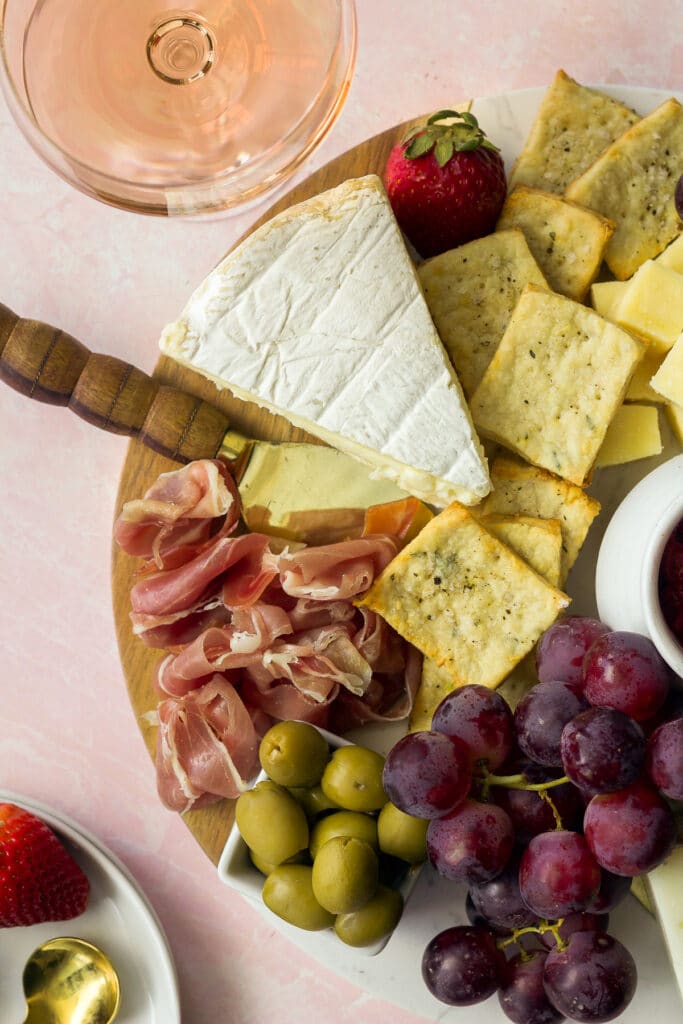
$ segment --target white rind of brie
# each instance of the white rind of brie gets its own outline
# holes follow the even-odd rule
[[[165,328],[159,345],[166,355],[212,379],[239,397],[286,417],[290,422],[355,457],[408,492],[442,508],[453,500],[476,505],[491,490],[487,466],[462,390],[434,327],[412,264],[380,179],[372,175],[349,181],[281,213],[255,231],[221,262],[192,295],[180,319]]]

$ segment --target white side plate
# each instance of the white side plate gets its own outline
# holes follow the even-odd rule
[[[121,1006],[115,1024],[181,1024],[179,997],[176,973],[167,939],[151,905],[129,871],[102,843],[71,820],[32,799],[7,791],[0,791],[0,801],[15,803],[34,813],[55,831],[89,878],[91,889],[89,906],[81,916],[68,921],[39,924],[28,927],[0,929],[0,986],[3,1020],[17,1022],[25,1020],[26,1008],[21,982],[24,963],[35,948],[52,937],[71,935],[85,939],[101,947],[110,957],[119,976],[121,987]]]

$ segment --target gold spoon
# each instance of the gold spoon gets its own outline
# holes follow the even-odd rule
[[[35,950],[29,958],[23,971],[23,987],[29,1011],[23,1024],[111,1024],[118,1012],[120,999],[119,980],[111,962],[101,949],[81,939],[61,936],[44,943]]]

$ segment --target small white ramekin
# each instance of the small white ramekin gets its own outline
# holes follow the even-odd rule
[[[683,454],[664,463],[641,480],[625,498],[614,514],[606,530],[599,552],[596,569],[596,596],[599,618],[612,629],[636,632],[648,636],[664,659],[679,677],[683,677],[683,648],[667,625],[660,606],[658,591],[659,566],[666,543],[678,522],[683,519]]]

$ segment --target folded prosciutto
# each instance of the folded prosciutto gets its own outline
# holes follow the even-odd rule
[[[235,798],[258,769],[258,740],[273,719],[295,718],[343,732],[364,722],[400,719],[409,714],[420,677],[421,656],[372,611],[356,608],[353,602],[392,560],[415,513],[415,498],[369,517],[368,524],[391,523],[396,535],[377,533],[331,544],[288,549],[265,534],[240,532],[238,491],[221,462],[202,460],[160,477],[140,501],[127,502],[115,527],[115,538],[124,550],[145,560],[131,590],[132,629],[147,645],[167,650],[156,667],[155,684],[159,694],[157,758],[158,790],[165,805],[181,812],[224,797]]]

